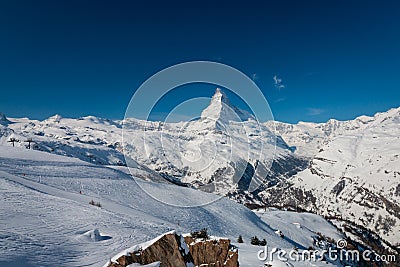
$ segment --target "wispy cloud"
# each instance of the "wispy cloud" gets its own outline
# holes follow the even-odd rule
[[[316,108],[307,108],[308,113],[307,114],[311,116],[314,116],[319,115],[325,112],[325,110],[324,109]]]
[[[255,81],[259,79],[260,78],[258,74],[257,73],[253,73],[252,76],[252,80]]]
[[[278,89],[279,90],[284,89],[282,88],[286,88],[285,87],[282,82],[282,78],[280,78],[276,75],[275,74],[273,78],[274,82],[274,87]]]
[[[273,101],[276,103],[278,103],[286,100],[286,98],[279,98]]]

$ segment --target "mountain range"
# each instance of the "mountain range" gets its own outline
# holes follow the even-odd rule
[[[25,118],[7,118],[2,113],[0,117],[0,145],[27,147],[41,151],[75,158],[100,165],[105,165],[142,179],[188,187],[229,197],[239,203],[255,207],[269,205],[311,211],[331,219],[340,228],[346,227],[348,234],[367,244],[369,239],[359,233],[364,230],[373,233],[382,244],[396,249],[400,235],[400,166],[400,107],[371,116],[361,116],[349,121],[330,120],[325,123],[300,122],[295,124],[272,121],[261,123],[256,120],[253,115],[232,105],[227,97],[221,90],[217,89],[209,105],[202,113],[198,120],[174,123],[147,121],[130,118],[122,120],[111,120],[89,116],[76,119],[66,118],[56,115],[42,121]]]

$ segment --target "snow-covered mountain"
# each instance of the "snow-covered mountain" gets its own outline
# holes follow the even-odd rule
[[[266,202],[272,204],[297,206],[325,216],[339,218],[356,224],[377,234],[384,240],[393,245],[399,245],[400,233],[400,121],[400,108],[377,114],[373,117],[363,116],[351,121],[340,122],[332,120],[325,124],[313,124],[283,125],[279,131],[289,140],[300,147],[310,145],[315,152],[307,169],[297,174],[284,183],[278,185],[262,193]],[[290,132],[289,128],[293,129],[293,133]]]
[[[199,120],[187,122],[175,123],[150,122],[127,118],[123,123],[124,137],[124,153],[138,162],[156,171],[166,177],[172,178],[205,191],[240,197],[244,195],[254,196],[245,191],[253,191],[266,177],[268,182],[275,183],[278,179],[288,178],[288,173],[295,172],[305,167],[304,160],[293,153],[287,144],[266,126],[257,122],[251,114],[231,105],[226,95],[217,89],[208,106],[202,113]],[[241,194],[237,194],[240,190]]]
[[[292,148],[295,153],[301,156],[312,158],[319,150],[322,146],[335,136],[352,133],[351,132],[364,129],[368,123],[372,122],[375,118],[367,116],[360,116],[353,120],[346,121],[342,121],[331,119],[325,123],[300,122],[296,124],[292,124],[274,121],[265,122],[265,125],[272,130],[275,130],[275,133],[283,138]]]
[[[217,89],[208,106],[202,113],[200,119],[195,121],[175,123],[152,122],[128,118],[122,121],[114,121],[90,116],[77,119],[70,119],[55,115],[43,121],[25,119],[9,119],[13,122],[3,127],[0,143],[5,144],[12,138],[16,138],[15,146],[24,147],[30,138],[34,149],[72,157],[102,165],[118,165],[120,170],[127,164],[135,176],[140,176],[152,180],[158,176],[157,180],[195,187],[205,191],[229,196],[241,202],[251,201],[257,202],[255,195],[250,193],[266,178],[266,183],[275,184],[279,179],[284,179],[306,167],[307,161],[293,153],[290,147],[278,136],[266,126],[257,122],[251,114],[232,105],[227,97],[221,90]]]

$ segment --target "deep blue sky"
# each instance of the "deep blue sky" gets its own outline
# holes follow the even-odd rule
[[[42,119],[57,113],[67,117],[93,115],[108,118],[122,118],[126,107],[135,90],[144,81],[159,70],[177,63],[194,60],[212,60],[230,65],[250,76],[255,75],[255,81],[263,91],[277,120],[289,122],[306,121],[325,121],[330,118],[351,119],[362,114],[370,115],[400,105],[400,1],[296,1],[230,1],[215,3],[211,1],[165,1],[161,3],[146,1],[23,1],[2,0],[0,6],[0,111],[11,117],[27,117]],[[159,113],[167,112],[176,102],[195,96],[210,96],[215,88],[203,86],[197,89],[192,86],[180,91],[158,108]],[[273,75],[280,77],[285,88],[279,90],[274,86]]]

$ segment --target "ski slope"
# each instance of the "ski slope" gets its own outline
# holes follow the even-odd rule
[[[241,205],[224,198],[215,201],[216,195],[173,185],[149,182],[134,178],[120,171],[103,166],[91,164],[77,159],[26,149],[0,146],[0,266],[103,266],[108,260],[119,252],[136,244],[150,240],[163,233],[173,230],[184,234],[207,226],[211,235],[228,237],[235,241],[238,235],[242,235],[246,243],[239,245],[243,247],[243,254],[239,251],[241,266],[263,266],[257,258],[257,252],[261,247],[248,245],[250,237],[256,235],[267,240],[273,246],[289,249],[295,244],[305,247],[312,245],[312,235],[319,231],[324,231],[334,239],[340,236],[332,226],[328,229],[325,221],[318,217],[320,222],[311,224],[309,233],[289,228],[293,220],[301,220],[283,212],[256,214]],[[192,208],[180,208],[162,203],[148,196],[140,187],[154,188],[153,193],[170,195],[173,200],[193,206],[200,200],[208,199],[211,204]],[[274,233],[278,228],[289,234],[284,240]],[[102,204],[101,208],[88,204],[91,199]],[[258,265],[253,265],[256,260]]]

